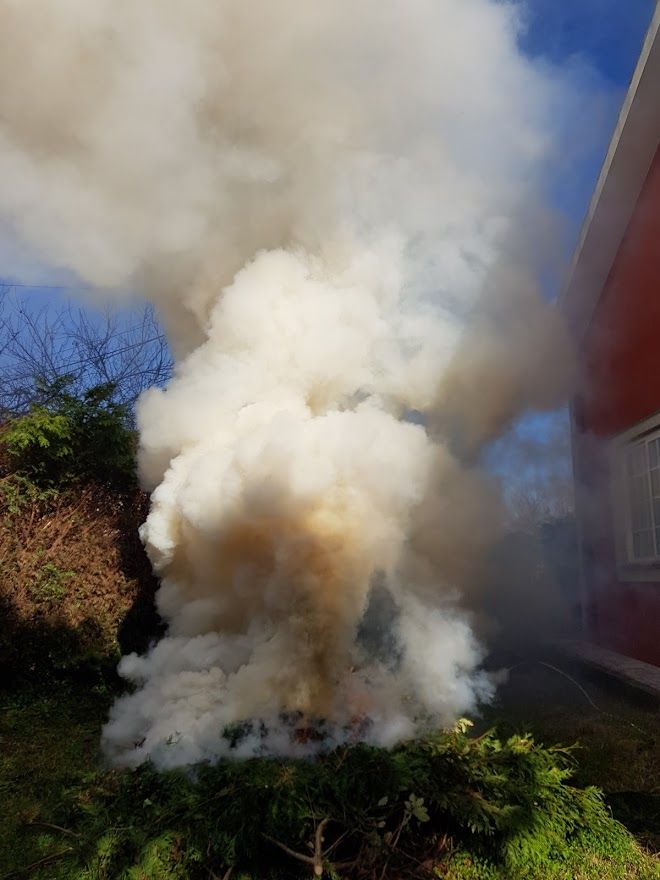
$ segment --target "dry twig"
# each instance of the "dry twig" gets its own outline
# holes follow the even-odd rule
[[[294,859],[312,867],[314,877],[323,877],[324,863],[333,870],[337,870],[352,867],[355,863],[354,861],[333,863],[328,861],[328,856],[336,847],[340,841],[347,835],[346,831],[332,844],[324,851],[323,846],[323,832],[330,820],[327,816],[318,825],[315,830],[314,841],[314,855],[310,856],[296,851],[269,835],[262,833],[263,837]]]
[[[75,838],[80,838],[81,835],[68,829],[58,825],[41,821],[33,821],[26,823],[28,827],[40,827],[50,829]]]

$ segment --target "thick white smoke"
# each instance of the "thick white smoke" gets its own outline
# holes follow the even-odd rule
[[[265,722],[243,738],[234,754],[263,749],[287,752],[312,748],[290,736],[290,713],[327,721],[328,742],[357,735],[390,744],[425,724],[448,723],[491,693],[491,683],[477,670],[482,656],[456,598],[479,580],[482,552],[498,533],[500,509],[495,488],[472,467],[480,449],[524,407],[556,405],[567,379],[558,318],[541,303],[521,254],[520,223],[535,215],[535,182],[551,144],[548,116],[558,108],[562,89],[521,55],[516,46],[518,10],[495,0],[194,0],[58,0],[7,0],[0,9],[0,204],[5,222],[52,263],[67,266],[98,287],[137,287],[159,307],[178,361],[174,378],[166,390],[152,390],[139,402],[140,475],[154,496],[142,537],[162,583],[157,604],[170,629],[145,657],[124,657],[119,670],[137,689],[116,703],[103,736],[106,750],[116,762],[177,765],[216,757],[230,748],[222,729],[249,718]],[[379,616],[377,597],[385,595],[388,612]]]

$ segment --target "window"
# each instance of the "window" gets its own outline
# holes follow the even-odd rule
[[[631,563],[660,562],[660,430],[630,442],[624,448],[624,477],[626,490],[627,514],[628,526],[626,538],[627,561]]]

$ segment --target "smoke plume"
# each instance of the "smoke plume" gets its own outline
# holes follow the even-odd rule
[[[106,752],[117,763],[133,765],[149,758],[166,767],[214,758],[230,749],[223,728],[253,719],[233,754],[305,752],[313,746],[291,737],[287,718],[323,719],[329,743],[358,736],[389,745],[425,725],[449,723],[493,692],[459,594],[470,594],[504,519],[497,484],[478,469],[480,450],[527,407],[555,407],[566,389],[568,359],[557,316],[537,294],[521,228],[542,217],[537,185],[553,145],[551,115],[560,106],[563,85],[518,52],[518,8],[492,0],[194,0],[57,0],[7,0],[0,9],[0,206],[5,223],[51,265],[67,267],[99,289],[137,289],[156,303],[178,363],[170,385],[144,394],[138,406],[140,477],[153,498],[141,538],[162,584],[156,601],[169,631],[145,656],[125,656],[119,669],[134,690],[115,704],[103,735]]]

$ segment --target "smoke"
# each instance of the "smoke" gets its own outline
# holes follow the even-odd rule
[[[2,221],[46,260],[103,289],[139,289],[157,305],[178,363],[168,388],[146,392],[138,405],[140,478],[154,495],[141,535],[161,584],[157,602],[169,632],[144,656],[125,656],[119,670],[135,689],[116,703],[104,732],[105,750],[116,763],[178,765],[216,757],[230,749],[222,729],[254,718],[233,754],[306,751],[314,746],[292,739],[286,718],[325,719],[328,743],[358,735],[388,745],[426,725],[449,723],[492,693],[492,682],[478,669],[483,655],[458,598],[481,580],[488,549],[500,535],[504,514],[496,482],[478,469],[480,451],[526,407],[555,407],[566,390],[570,370],[560,321],[536,291],[525,226],[547,223],[539,189],[566,83],[523,58],[517,47],[519,10],[490,0],[263,0],[143,0],[7,0],[0,10],[0,160]],[[375,610],[378,591],[388,596],[385,616]]]

